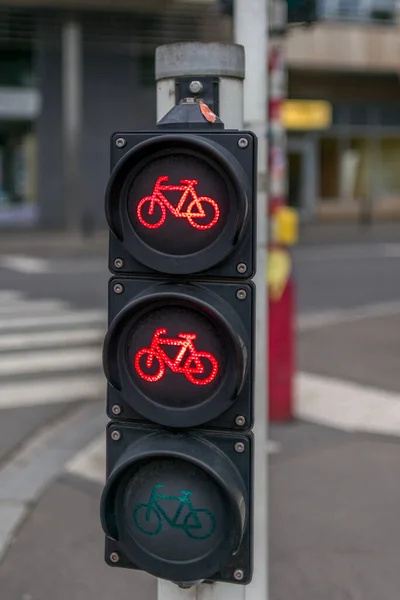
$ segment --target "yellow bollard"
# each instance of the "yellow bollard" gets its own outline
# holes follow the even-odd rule
[[[296,210],[287,206],[278,207],[273,217],[274,222],[273,225],[273,242],[285,246],[292,246],[298,243],[299,231],[298,214]]]

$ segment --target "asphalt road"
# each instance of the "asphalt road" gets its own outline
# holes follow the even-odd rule
[[[345,309],[400,299],[400,279],[397,275],[400,262],[400,244],[393,243],[355,244],[298,247],[293,253],[294,263],[293,273],[297,284],[297,300],[299,313],[304,314],[333,309]],[[42,298],[54,296],[64,299],[82,307],[107,307],[106,283],[110,275],[107,269],[106,249],[101,246],[102,252],[93,256],[75,251],[68,254],[65,248],[62,256],[51,257],[49,250],[37,252],[33,248],[33,256],[21,255],[10,250],[0,258],[1,289],[22,289],[33,298]]]
[[[98,519],[98,505],[104,465],[91,463],[89,469],[67,467],[74,454],[103,435],[104,400],[100,392],[94,397],[76,391],[69,381],[100,382],[102,376],[97,355],[104,332],[108,274],[104,254],[81,255],[77,251],[54,254],[33,251],[22,256],[10,251],[0,259],[0,293],[22,292],[12,300],[0,299],[0,386],[7,386],[7,396],[0,394],[0,547],[8,534],[6,524],[14,519],[16,527],[0,566],[0,600],[101,600],[111,596],[133,600],[154,600],[155,580],[145,575],[106,567],[103,563],[103,540]],[[400,482],[398,439],[340,430],[311,423],[297,422],[270,428],[279,451],[271,456],[270,477],[271,600],[392,600],[397,597],[400,584],[398,560]],[[311,316],[328,311],[333,317],[332,325],[301,330],[298,351],[300,368],[308,372],[400,392],[397,376],[400,347],[397,341],[400,320],[393,306],[400,302],[400,246],[382,243],[298,248],[295,253],[295,273],[298,284],[298,305],[301,316]],[[379,316],[343,322],[347,310],[378,305],[384,310]],[[44,329],[49,339],[46,349],[23,337]],[[2,362],[9,360],[10,350],[1,352],[2,346],[12,345],[14,375],[1,374]],[[62,397],[70,389],[68,400],[50,398],[53,382],[63,377]],[[36,322],[22,329],[23,339],[18,342],[18,319],[33,317]],[[73,341],[83,322],[86,329],[91,332],[91,340]],[[59,301],[49,312],[33,302]],[[33,449],[24,445],[39,431],[41,437]],[[51,392],[35,397],[38,383]],[[58,322],[60,315],[66,322],[62,328]],[[23,373],[17,372],[21,363],[26,365]],[[20,385],[30,386],[30,396]],[[72,337],[66,348],[66,332]],[[389,302],[392,312],[384,313]]]
[[[298,288],[298,306],[300,314],[332,309],[345,309],[391,301],[400,299],[400,279],[397,275],[400,267],[400,244],[389,243],[372,244],[362,244],[298,247],[294,253],[294,275]]]

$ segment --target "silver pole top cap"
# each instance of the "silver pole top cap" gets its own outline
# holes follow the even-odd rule
[[[245,73],[245,54],[243,45],[227,43],[187,42],[189,43],[178,43],[159,46],[156,50],[155,64],[156,80],[179,77],[216,76],[244,79]]]

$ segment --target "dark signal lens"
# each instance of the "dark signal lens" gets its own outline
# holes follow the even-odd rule
[[[137,471],[126,483],[123,506],[123,518],[132,538],[144,550],[161,560],[171,560],[184,563],[202,558],[205,554],[213,550],[221,544],[225,536],[231,537],[229,530],[230,520],[227,516],[225,508],[226,501],[214,481],[199,467],[177,459],[166,458],[151,460]]]
[[[186,255],[195,253],[211,245],[220,235],[228,221],[230,191],[226,182],[217,169],[207,162],[189,154],[178,153],[151,159],[135,176],[130,186],[127,199],[129,216],[133,228],[138,236],[150,247],[163,253],[171,255]]]
[[[128,335],[127,360],[131,377],[136,386],[158,403],[178,407],[193,406],[207,400],[218,388],[224,378],[227,352],[226,339],[216,325],[205,315],[195,310],[180,306],[170,306],[154,309],[135,322]]]

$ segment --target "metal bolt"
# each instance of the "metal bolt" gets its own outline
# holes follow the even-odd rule
[[[124,262],[122,258],[116,258],[114,261],[114,266],[117,268],[122,268]]]
[[[234,571],[234,576],[235,580],[242,581],[244,577],[244,572],[240,569],[238,569]]]
[[[112,406],[112,413],[115,415],[120,415],[122,411],[122,409],[120,405],[117,404]]]
[[[120,557],[118,553],[116,552],[112,552],[110,555],[110,561],[113,563],[118,563],[120,559]]]
[[[121,432],[118,430],[113,430],[111,433],[111,439],[114,441],[119,441],[121,438]]]
[[[116,294],[120,294],[123,293],[124,289],[124,286],[122,284],[118,283],[114,285],[113,289]]]
[[[243,289],[238,289],[236,293],[236,297],[240,300],[244,300],[247,296],[247,292]]]
[[[235,451],[239,453],[243,453],[245,450],[245,446],[243,442],[236,442],[234,446]]]
[[[244,426],[246,421],[245,417],[241,415],[238,415],[235,419],[235,423],[239,426]]]
[[[247,270],[247,265],[244,263],[239,263],[236,268],[237,268],[237,271],[242,274],[246,272]]]
[[[198,94],[203,91],[203,84],[199,81],[195,80],[190,83],[189,88],[190,92],[191,92],[194,94]]]
[[[247,139],[245,138],[240,138],[238,141],[238,146],[243,149],[248,147],[249,143]]]
[[[118,148],[122,148],[127,144],[126,139],[122,138],[117,138],[115,143]]]

